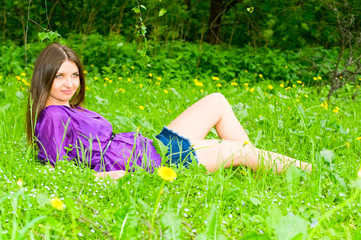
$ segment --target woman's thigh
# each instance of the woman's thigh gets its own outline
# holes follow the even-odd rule
[[[208,171],[213,172],[217,170],[221,167],[227,168],[233,166],[244,165],[249,167],[254,170],[257,168],[258,160],[257,153],[253,147],[249,144],[245,144],[239,141],[223,140],[206,139],[202,140],[192,141],[193,147],[195,149],[196,153],[199,163],[205,166]]]

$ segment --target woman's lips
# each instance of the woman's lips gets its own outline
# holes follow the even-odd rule
[[[64,90],[60,91],[63,92],[65,94],[72,94],[73,91],[71,90]]]

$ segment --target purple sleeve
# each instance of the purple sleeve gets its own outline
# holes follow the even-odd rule
[[[65,159],[63,157],[67,155],[67,151],[70,158],[72,158],[71,153],[72,151],[68,149],[75,148],[74,141],[75,140],[73,128],[71,122],[71,118],[65,114],[53,111],[49,113],[45,112],[39,119],[36,128],[37,143],[39,148],[38,159],[44,163],[50,162],[49,163],[54,166],[57,161]]]

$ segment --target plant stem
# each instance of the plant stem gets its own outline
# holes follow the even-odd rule
[[[160,200],[163,190],[165,183],[165,181],[163,181],[163,182],[160,189],[156,202],[156,203],[153,214],[151,222],[151,226],[150,233],[152,233],[153,229],[153,228],[155,217],[158,211],[159,207]]]

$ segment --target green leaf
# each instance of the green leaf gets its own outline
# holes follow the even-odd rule
[[[157,152],[161,157],[163,159],[168,151],[168,147],[163,144],[163,142],[161,142],[158,138],[154,137],[152,138],[153,142],[153,145],[155,148]]]
[[[166,212],[163,216],[161,220],[162,220],[163,225],[166,229],[163,233],[165,238],[167,239],[171,239],[175,240],[182,239],[181,236],[181,221],[178,215],[175,214],[171,212]]]
[[[217,210],[215,206],[213,206],[211,211],[207,219],[206,228],[206,230],[202,233],[197,236],[196,240],[202,240],[215,239],[219,240],[222,239],[226,239],[220,232],[219,234],[220,228],[218,222]]]
[[[296,235],[302,234],[304,239],[307,235],[307,231],[309,223],[308,221],[299,216],[295,215],[289,215],[285,216],[282,216],[279,221],[274,227],[274,232],[276,236],[277,239],[282,240],[290,240],[296,237],[297,237],[298,240],[299,236]]]
[[[112,229],[112,233],[113,233],[120,238],[118,239],[122,239],[122,237],[132,233],[134,234],[136,226],[137,226],[137,220],[136,215],[137,217],[134,199],[131,196],[128,204],[122,206],[115,214],[115,218],[116,222],[117,222]]]
[[[39,31],[38,36],[42,42],[43,41],[47,38],[47,33],[45,32],[40,32]]]
[[[332,161],[335,157],[335,156],[332,150],[323,149],[320,153],[320,154],[325,160],[326,161],[330,163],[332,162]]]
[[[50,203],[49,199],[47,195],[43,193],[41,193],[37,195],[37,202],[41,208],[45,206],[46,204]]]
[[[159,17],[163,16],[166,12],[166,11],[163,7],[159,12],[158,18]]]
[[[259,234],[252,232],[251,233],[247,233],[243,238],[240,239],[242,240],[271,240],[270,236],[267,234]]]
[[[132,11],[136,12],[134,13],[139,13],[140,12],[140,8],[139,7],[135,7],[131,9],[133,10]]]
[[[265,97],[264,93],[260,87],[258,86],[256,89],[262,100],[263,101],[265,101]]]
[[[254,197],[250,197],[250,201],[255,205],[256,205],[256,206],[261,204],[261,201],[258,199]]]
[[[16,93],[16,97],[19,99],[23,99],[24,98],[24,94],[22,92],[18,91]]]

